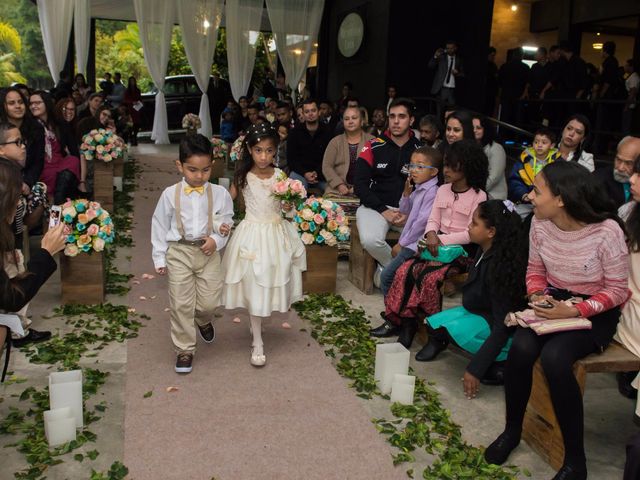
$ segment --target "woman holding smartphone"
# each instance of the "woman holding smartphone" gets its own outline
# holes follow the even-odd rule
[[[514,335],[505,370],[506,425],[504,432],[484,451],[488,463],[503,464],[520,441],[524,416],[531,391],[533,366],[539,357],[548,382],[552,404],[562,433],[565,453],[563,465],[554,480],[580,480],[588,478],[583,438],[584,433],[582,393],[572,370],[574,362],[590,354],[603,351],[613,338],[620,315],[620,307],[629,297],[627,282],[629,272],[628,254],[623,225],[617,214],[615,205],[607,196],[596,178],[577,162],[555,162],[548,165],[535,177],[533,191],[529,195],[534,211],[530,232],[530,246],[526,282],[529,299],[537,316],[547,319],[582,317],[590,319],[593,328],[586,330],[570,330],[539,336],[531,329],[519,327]],[[581,301],[570,306],[561,301],[571,297],[581,297]]]

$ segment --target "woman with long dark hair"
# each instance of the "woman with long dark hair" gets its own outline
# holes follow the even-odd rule
[[[591,124],[589,120],[586,116],[579,114],[574,114],[568,119],[562,132],[560,141],[558,144],[558,149],[562,158],[567,161],[574,161],[585,167],[591,172],[595,171],[595,167],[593,154],[585,151],[585,144],[588,143],[591,132]]]
[[[141,100],[141,92],[137,85],[136,77],[130,76],[128,79],[128,85],[125,91],[123,99],[123,104],[126,105],[128,112],[131,117],[133,124],[130,134],[130,143],[133,147],[137,145],[137,135],[140,129],[141,118],[139,108],[136,108]]]
[[[623,224],[619,218],[614,204],[606,195],[599,181],[583,167],[574,162],[557,161],[546,166],[535,178],[533,191],[529,194],[534,211],[530,232],[529,260],[526,278],[529,300],[536,315],[544,319],[588,318],[591,322],[591,329],[568,330],[539,336],[529,328],[517,327],[507,361],[505,375],[506,421],[505,431],[484,451],[488,463],[503,464],[520,441],[524,416],[531,391],[534,362],[539,358],[548,383],[553,408],[561,430],[565,452],[563,465],[554,479],[575,480],[587,478],[584,436],[582,393],[573,372],[574,362],[592,353],[603,351],[613,338],[620,315],[620,307],[628,298],[628,254]]]
[[[472,118],[475,139],[482,146],[484,151],[487,156],[489,164],[489,176],[487,180],[486,191],[489,198],[503,200],[507,198],[508,189],[505,176],[506,160],[506,154],[502,145],[495,140],[495,129],[488,121],[486,117],[479,115]]]
[[[56,204],[62,204],[69,198],[77,198],[79,187],[86,192],[86,161],[81,162],[78,147],[71,129],[65,125],[60,124],[55,117],[53,100],[47,92],[41,91],[36,91],[31,94],[29,107],[34,117],[38,119],[45,129],[45,158],[44,165],[41,175],[41,180],[46,184],[49,197]]]
[[[49,230],[42,238],[41,248],[31,250],[30,259],[26,267],[26,272],[11,278],[6,272],[18,262],[18,256],[15,250],[14,235],[12,225],[21,193],[21,187],[23,180],[19,169],[13,162],[0,157],[0,310],[7,312],[18,312],[33,298],[42,285],[56,269],[56,262],[51,256],[64,249],[66,237],[63,233],[63,223]],[[5,339],[10,339],[6,327],[0,325],[0,346]],[[2,375],[3,381],[8,363],[8,351]],[[10,344],[6,342],[9,349]]]
[[[507,200],[489,200],[477,205],[469,229],[470,240],[480,247],[469,272],[469,276],[462,288],[462,306],[443,311],[425,319],[430,339],[417,356],[421,361],[432,361],[452,341],[461,348],[473,355],[464,373],[463,382],[464,393],[469,398],[475,398],[480,382],[491,384],[501,384],[504,378],[503,371],[513,329],[506,327],[504,320],[508,312],[520,310],[525,306],[525,276],[527,265],[528,241],[528,222],[523,225],[513,203]]]
[[[449,114],[445,123],[445,138],[446,142],[442,142],[441,146],[443,148],[463,139],[474,140],[475,138],[472,120],[472,116],[467,110],[456,110]]]
[[[18,127],[26,144],[26,161],[22,170],[23,180],[22,194],[27,198],[25,224],[29,228],[35,228],[42,220],[47,211],[48,205],[46,190],[46,186],[39,181],[44,164],[45,144],[44,128],[32,115],[28,107],[28,100],[18,88],[14,87],[0,89],[0,121],[10,123]]]

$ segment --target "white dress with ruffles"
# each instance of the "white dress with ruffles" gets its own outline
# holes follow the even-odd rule
[[[226,309],[246,308],[252,316],[267,317],[273,312],[287,312],[292,304],[302,298],[302,273],[306,268],[306,253],[305,248],[293,224],[282,217],[280,201],[272,195],[272,189],[282,172],[276,168],[273,176],[268,179],[261,179],[249,171],[247,175],[247,185],[242,189],[246,210],[246,216],[236,228],[226,247],[222,262],[225,273],[223,300]]]

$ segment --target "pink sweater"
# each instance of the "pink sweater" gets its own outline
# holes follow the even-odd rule
[[[477,192],[471,188],[465,192],[457,194],[452,191],[451,184],[444,184],[438,188],[430,216],[425,229],[425,233],[432,231],[439,233],[438,237],[443,245],[448,245],[457,244],[462,245],[470,243],[468,229],[473,213],[478,205],[487,199],[486,193],[481,190]]]
[[[578,231],[563,231],[549,220],[539,220],[534,217],[531,225],[529,258],[526,279],[528,294],[544,290],[549,285],[578,294],[590,295],[590,299],[575,305],[583,317],[592,316],[622,304],[629,298],[630,293],[627,286],[629,272],[628,261],[628,250],[622,230],[616,222],[612,220],[587,225]]]

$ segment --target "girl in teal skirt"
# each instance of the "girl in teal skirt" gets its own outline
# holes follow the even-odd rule
[[[506,359],[511,340],[512,329],[505,327],[504,320],[508,312],[522,309],[526,304],[525,278],[528,256],[528,220],[523,224],[511,201],[489,200],[479,204],[474,213],[469,228],[470,240],[480,247],[462,291],[462,306],[443,311],[425,319],[430,340],[415,358],[420,361],[432,361],[451,341],[473,355],[462,378],[464,393],[469,398],[475,398],[480,382],[491,384],[502,383],[501,363]]]

